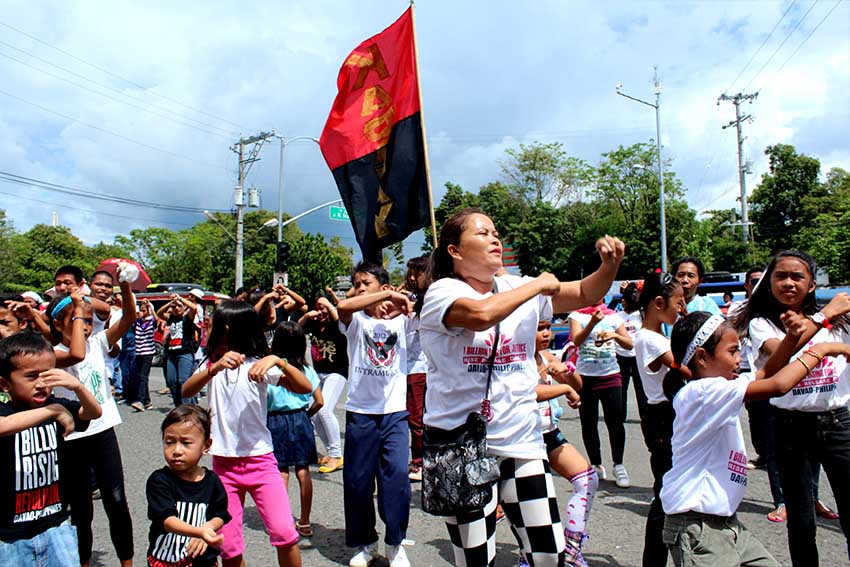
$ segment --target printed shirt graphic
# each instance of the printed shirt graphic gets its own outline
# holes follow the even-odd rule
[[[810,412],[817,412],[846,407],[850,398],[850,370],[844,357],[824,357],[824,360],[813,367],[811,372],[784,396],[771,399],[770,403],[782,409]],[[760,351],[765,342],[774,338],[782,341],[786,334],[765,318],[756,318],[750,322],[749,331],[752,347],[754,370],[762,369],[768,358]],[[827,342],[835,342],[850,343],[850,337],[845,331],[836,327],[831,330],[821,329],[816,333],[804,348],[790,359],[792,361],[801,355],[803,351],[818,343]]]
[[[347,328],[340,321],[339,326],[348,339],[348,354],[350,362],[348,395],[345,407],[349,411],[365,414],[387,414],[406,410],[406,385],[407,367],[406,334],[407,317],[399,316],[388,320],[372,318],[361,312],[355,312]]]
[[[198,527],[215,518],[221,518],[226,524],[231,518],[227,511],[227,498],[225,490],[218,476],[213,472],[205,469],[205,475],[200,481],[190,482],[177,477],[166,466],[152,473],[147,482],[146,493],[148,504],[148,516],[151,522],[147,555],[147,564],[151,567],[203,567],[215,565],[220,551],[210,546],[203,555],[193,559],[187,556],[186,547],[191,537],[165,531],[163,523],[166,519],[173,516],[193,526]]]
[[[345,336],[340,331],[336,323],[329,321],[327,325],[323,328],[313,322],[308,323],[305,330],[311,335],[311,356],[315,370],[319,374],[326,374],[337,373],[344,377],[348,375],[348,366],[347,341]]]
[[[28,539],[62,523],[68,516],[67,506],[63,505],[60,490],[60,478],[63,473],[63,467],[59,465],[62,458],[63,430],[56,420],[51,419],[14,435],[0,437],[0,541],[9,542],[19,539]],[[78,402],[63,399],[51,398],[44,404],[61,403],[75,418],[75,428],[84,430],[89,422],[77,419],[80,406]],[[10,403],[0,404],[0,416],[6,417],[19,412]]]
[[[628,334],[634,343],[638,332],[642,327],[642,318],[639,311],[636,311],[630,314],[623,311],[615,313],[623,323]],[[634,349],[626,349],[624,348],[614,341],[615,351],[618,356],[627,357],[635,357]]]
[[[115,401],[113,397],[106,367],[113,364],[113,360],[108,355],[110,348],[105,331],[90,336],[86,343],[86,351],[85,360],[64,370],[79,379],[88,391],[91,392],[102,408],[102,414],[100,418],[93,420],[85,432],[76,431],[65,439],[69,441],[101,432],[121,423],[121,418]],[[60,397],[77,400],[76,393],[61,387],[54,389],[54,394]],[[61,344],[56,347],[67,352],[68,348]]]
[[[674,398],[673,405],[676,415],[673,426],[672,449],[672,468],[664,475],[661,496],[663,508],[666,514],[675,514],[690,511],[719,516],[728,517],[735,513],[746,492],[747,480],[747,456],[739,416],[743,407],[746,388],[754,378],[754,374],[745,374],[734,380],[728,380],[722,377],[693,380],[686,384]]]
[[[421,343],[429,362],[424,421],[427,425],[449,430],[464,423],[469,413],[479,411],[485,394],[488,364],[494,337],[494,329],[478,332],[460,328],[446,327],[443,322],[447,310],[460,298],[484,299],[492,293],[481,294],[464,282],[453,278],[443,278],[431,285],[426,294],[421,316]],[[488,424],[488,450],[492,455],[532,459],[546,457],[542,439],[540,414],[538,410],[535,391],[539,376],[533,354],[538,322],[543,314],[551,313],[551,298],[538,296],[522,304],[500,323],[500,338],[494,366],[489,398],[494,417]],[[507,275],[495,278],[498,291],[505,292],[519,287],[533,279]]]
[[[600,322],[595,325],[591,332],[579,348],[579,353],[576,366],[579,374],[589,376],[608,376],[619,372],[619,366],[616,359],[615,340],[611,340],[596,343],[598,336],[603,332],[613,332],[622,324],[622,320],[616,313],[605,316]],[[575,312],[569,314],[569,318],[575,320],[581,324],[582,328],[587,327],[592,315]]]

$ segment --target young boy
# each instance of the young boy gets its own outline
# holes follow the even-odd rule
[[[19,333],[0,341],[0,387],[10,396],[11,402],[0,404],[0,565],[68,567],[80,566],[75,529],[70,525],[67,500],[60,490],[60,479],[64,476],[66,465],[61,451],[65,436],[75,430],[85,430],[89,421],[101,416],[101,409],[94,397],[76,378],[65,372],[54,368],[55,357],[53,349],[41,336],[31,333]],[[52,397],[52,389],[59,385],[77,393],[79,402]]]
[[[405,537],[409,519],[410,483],[408,476],[409,433],[406,406],[407,357],[406,352],[406,328],[411,306],[408,296],[390,290],[388,274],[384,268],[376,264],[362,262],[355,268],[352,280],[355,295],[340,302],[337,308],[340,330],[347,336],[350,367],[346,419],[343,479],[347,546],[360,548],[358,552],[349,562],[350,567],[366,567],[378,556],[376,524],[373,496],[376,479],[378,487],[378,509],[386,527],[385,543],[391,567],[406,567],[410,565],[401,543]]]

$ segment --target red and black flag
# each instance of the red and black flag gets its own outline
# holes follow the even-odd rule
[[[412,232],[429,224],[430,208],[426,176],[424,139],[422,129],[412,13],[411,7],[391,26],[357,46],[345,60],[338,77],[338,93],[320,139],[321,150],[331,170],[351,220],[364,259],[380,261],[382,249],[402,240]]]

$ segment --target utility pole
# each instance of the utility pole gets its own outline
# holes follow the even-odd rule
[[[743,240],[746,244],[749,240],[748,207],[746,189],[746,174],[750,173],[749,168],[749,162],[744,162],[743,153],[743,143],[745,139],[742,133],[742,123],[747,120],[752,121],[752,115],[742,116],[740,106],[743,101],[749,101],[752,105],[752,101],[757,98],[758,92],[751,94],[745,94],[739,93],[731,97],[723,94],[717,99],[717,106],[722,101],[731,101],[734,105],[737,119],[721,127],[724,129],[735,125],[737,132],[738,164],[739,176],[741,211]]]
[[[234,192],[234,205],[236,209],[237,224],[235,241],[236,245],[235,260],[235,288],[237,289],[243,286],[244,224],[244,208],[250,203],[246,200],[245,187],[245,181],[253,163],[259,160],[257,156],[264,142],[268,139],[274,137],[274,132],[262,132],[248,138],[242,138],[230,148],[238,157],[238,180]],[[246,148],[249,144],[251,146],[246,156]]]

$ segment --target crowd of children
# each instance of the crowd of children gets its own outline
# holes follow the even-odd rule
[[[283,285],[218,302],[208,325],[199,297],[174,296],[156,311],[148,300],[137,302],[127,278],[97,271],[88,281],[74,265],[58,268],[48,303],[35,293],[0,295],[0,490],[0,565],[77,567],[91,563],[93,498],[98,492],[108,518],[111,539],[121,565],[133,565],[133,517],[127,503],[120,449],[114,428],[121,423],[119,400],[141,413],[152,408],[148,380],[157,352],[154,333],[164,332],[163,366],[173,408],[160,425],[165,466],[151,472],[146,488],[150,526],[146,561],[151,567],[210,566],[238,567],[246,563],[243,527],[245,494],[251,494],[281,566],[301,566],[299,537],[313,538],[311,466],[318,462],[316,434],[325,448],[320,474],[342,470],[346,545],[353,549],[349,566],[364,567],[383,554],[392,567],[410,566],[404,547],[410,514],[411,482],[422,481],[422,437],[461,402],[445,397],[477,385],[452,384],[448,360],[436,360],[435,329],[445,331],[447,344],[493,330],[485,313],[476,313],[464,280],[437,287],[427,303],[433,268],[426,256],[409,262],[406,282],[395,290],[384,267],[364,261],[355,268],[347,298],[322,293],[308,301]],[[850,532],[850,383],[846,358],[850,353],[850,297],[842,293],[819,311],[814,301],[814,262],[803,252],[784,252],[773,258],[767,268],[748,271],[748,300],[726,306],[728,319],[695,292],[705,270],[692,256],[675,262],[673,273],[655,272],[622,288],[625,312],[614,312],[548,275],[520,280],[496,274],[488,304],[508,318],[522,311],[521,327],[537,322],[530,367],[536,368],[536,385],[512,385],[502,395],[536,398],[538,411],[509,422],[510,432],[492,440],[502,468],[499,490],[526,477],[521,469],[542,462],[547,480],[550,467],[573,485],[562,516],[554,509],[546,521],[565,535],[552,540],[559,548],[543,554],[531,533],[526,501],[500,497],[520,546],[520,565],[586,565],[581,552],[599,481],[606,479],[597,428],[600,402],[611,442],[614,481],[623,489],[631,486],[624,462],[626,394],[633,383],[654,483],[643,548],[643,565],[710,565],[777,565],[775,559],[736,518],[750,467],[766,465],[786,519],[791,560],[796,567],[818,565],[814,517],[819,511],[817,480],[821,466],[829,479],[845,540]],[[498,514],[495,498],[478,516],[448,518],[457,564],[492,565],[491,553],[476,554],[469,543],[479,521],[488,541]],[[552,309],[571,305],[572,348],[550,352]],[[561,397],[580,414],[586,457],[565,438],[558,425]],[[746,403],[758,458],[747,458],[739,417]],[[519,372],[520,351],[488,344],[506,358],[496,372]],[[457,274],[472,273],[480,258],[453,251],[448,247]],[[499,405],[500,385],[493,383],[494,433],[512,404]],[[293,470],[299,487],[300,515],[293,518],[287,489]],[[485,373],[487,358],[474,347],[463,347],[474,369]],[[334,410],[346,389],[344,440]],[[616,239],[601,243],[602,271],[609,270],[604,250],[616,250]],[[379,553],[378,516],[384,524],[385,553]],[[211,470],[199,465],[206,453],[212,456]],[[526,285],[536,286],[530,299],[521,294]],[[480,242],[499,238],[489,229]],[[482,391],[469,397],[477,405]]]

